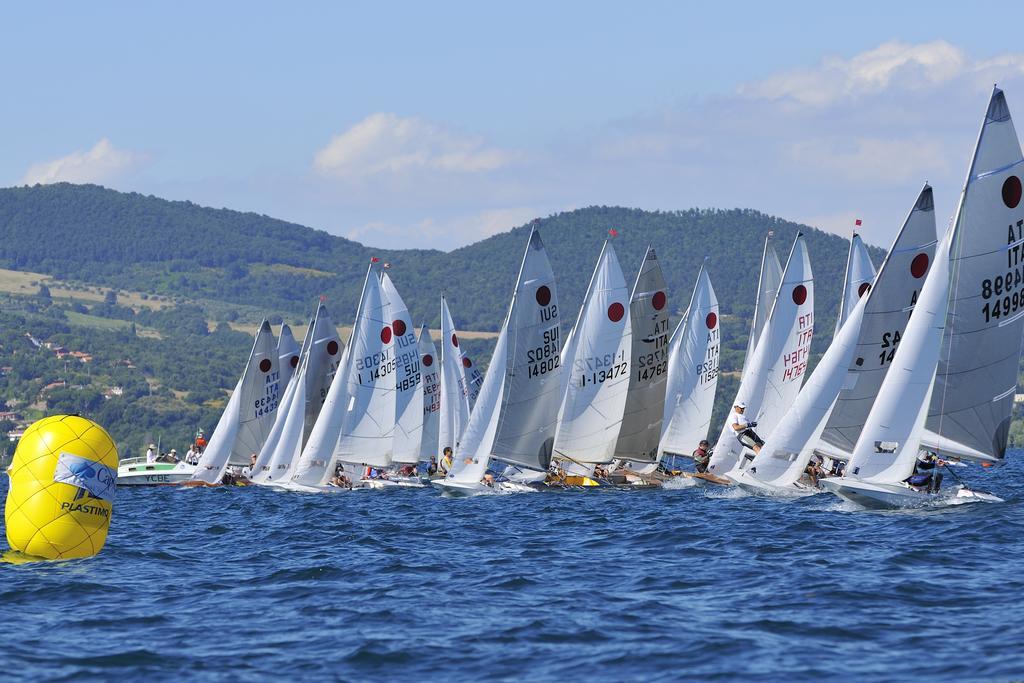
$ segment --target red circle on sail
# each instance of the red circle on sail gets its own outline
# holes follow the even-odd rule
[[[464,367],[468,369],[472,366],[472,362],[471,361],[468,357],[464,357],[462,362]]]
[[[658,291],[653,295],[652,300],[652,304],[655,309],[659,311],[663,309],[667,301],[666,294],[662,291]]]
[[[326,349],[329,355],[333,356],[337,354],[339,350],[339,343],[335,340],[331,340],[327,345]]]
[[[407,327],[405,321],[399,319],[392,322],[392,327],[396,336],[403,336],[406,332]]]
[[[433,359],[431,354],[425,354],[422,359],[423,366],[430,367],[433,363]]]
[[[624,317],[625,309],[621,303],[616,302],[610,305],[607,312],[608,318],[613,322],[618,322]]]
[[[717,316],[715,312],[710,312],[706,317],[705,321],[707,329],[714,329],[717,324]]]
[[[296,368],[299,362],[299,357],[294,355],[289,358],[289,363],[292,368]]]
[[[271,370],[272,366],[271,360],[265,358],[259,363],[259,368],[262,372],[267,373]]]
[[[381,331],[380,334],[381,341],[386,344],[390,342],[392,338],[392,329],[388,326],[384,326]]]
[[[454,347],[458,347],[459,345],[459,341],[456,335],[453,333],[451,337],[451,340]]]
[[[551,290],[546,286],[543,285],[536,290],[535,296],[537,303],[541,306],[547,306],[551,300]]]
[[[1006,206],[1011,209],[1017,207],[1022,197],[1022,183],[1018,176],[1009,176],[1004,182],[1002,186],[1002,198]]]
[[[871,287],[870,283],[864,282],[859,286],[858,291],[858,298],[862,297],[869,291]]]
[[[924,276],[928,269],[929,263],[929,259],[928,255],[924,253],[919,253],[913,260],[910,267],[912,276],[918,279]]]
[[[792,292],[792,298],[795,304],[800,305],[804,304],[807,298],[807,288],[803,285],[797,285]]]

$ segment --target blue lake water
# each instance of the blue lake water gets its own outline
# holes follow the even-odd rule
[[[291,494],[252,487],[212,489],[119,489],[108,543],[98,558],[71,562],[0,566],[1,677],[13,679],[236,679],[292,676],[349,680],[798,680],[1006,680],[1024,677],[1024,452],[999,469],[960,469],[970,481],[1007,499],[1007,503],[893,513],[856,511],[828,495],[789,501],[737,496],[735,491],[701,489],[557,492],[447,500],[431,490],[362,491],[330,496]]]

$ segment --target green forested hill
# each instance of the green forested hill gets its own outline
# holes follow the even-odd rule
[[[215,299],[302,315],[318,295],[326,294],[339,321],[350,321],[369,256],[374,255],[392,263],[392,274],[417,320],[438,323],[437,296],[447,291],[459,328],[495,331],[501,321],[529,227],[524,226],[448,253],[429,250],[375,249],[320,231],[263,216],[114,191],[91,185],[57,185],[0,189],[0,267],[46,273],[57,277],[156,294]],[[559,296],[568,321],[575,314],[608,228],[619,230],[615,245],[628,278],[635,274],[647,243],[657,248],[668,282],[673,310],[684,308],[700,263],[705,257],[724,312],[747,318],[752,308],[762,242],[768,230],[775,230],[775,246],[784,260],[797,229],[806,232],[815,273],[818,332],[826,333],[837,306],[848,242],[840,237],[749,210],[697,210],[657,212],[611,207],[591,207],[543,218],[537,223],[558,275]],[[742,335],[742,325],[732,330]]]

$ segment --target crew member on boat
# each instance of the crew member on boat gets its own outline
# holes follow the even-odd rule
[[[944,466],[945,462],[939,459],[935,452],[925,451],[916,459],[914,473],[906,481],[910,486],[919,490],[923,489],[929,492],[936,493],[940,490],[943,474],[935,470],[940,466]]]
[[[694,461],[696,473],[706,473],[711,456],[709,449],[710,444],[706,439],[702,439],[699,443],[698,447],[692,453],[692,457]]]
[[[427,469],[427,475],[432,476],[436,475],[438,471],[438,465],[437,461],[436,456],[431,456]]]
[[[194,443],[195,449],[197,453],[201,454],[204,450],[207,444],[204,434],[202,429],[198,429],[196,435]]]
[[[734,406],[732,411],[729,416],[728,424],[735,434],[740,443],[754,451],[755,455],[759,453],[764,442],[756,433],[753,428],[757,426],[757,422],[749,421],[744,415],[746,407],[745,402],[738,402]]]
[[[818,488],[818,479],[826,475],[823,465],[823,458],[817,454],[813,454],[804,472],[808,480],[811,487]]]
[[[445,447],[443,450],[443,456],[439,465],[440,473],[446,476],[449,472],[453,463],[453,451],[451,447]]]
[[[495,479],[493,473],[487,472],[489,473],[485,473],[481,481],[483,485],[493,488],[495,483]]]
[[[148,447],[146,453],[146,461],[148,464],[152,464],[156,462],[157,457],[155,444],[150,443]]]

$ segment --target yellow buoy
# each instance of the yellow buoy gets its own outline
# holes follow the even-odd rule
[[[105,542],[110,521],[117,476],[118,456],[114,442],[104,429],[94,422],[78,416],[58,415],[36,421],[25,433],[19,443],[8,471],[10,483],[5,509],[7,541],[12,549],[31,556],[48,559],[68,559],[94,556],[101,550]]]

